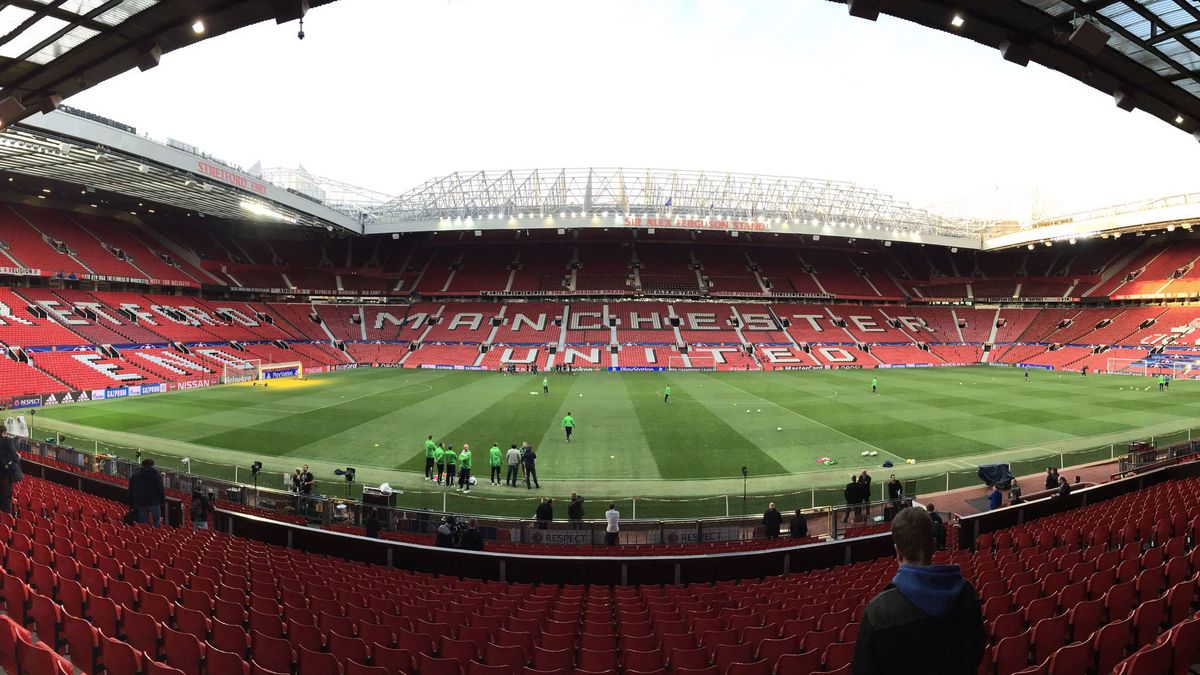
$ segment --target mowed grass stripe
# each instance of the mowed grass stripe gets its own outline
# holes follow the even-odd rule
[[[545,428],[537,444],[539,479],[623,479],[631,477],[650,479],[664,477],[656,455],[648,450],[646,433],[635,408],[638,403],[629,394],[623,378],[606,373],[551,377],[551,394],[563,393]],[[576,431],[570,444],[566,443],[561,420],[570,411],[576,423]]]
[[[782,465],[698,400],[708,394],[696,393],[705,376],[682,377],[653,373],[642,373],[621,379],[645,436],[645,442],[655,459],[663,478],[680,479],[734,476],[740,474],[740,467],[754,465],[759,475],[770,475],[788,473]],[[672,386],[671,403],[663,403],[661,393],[669,382]]]

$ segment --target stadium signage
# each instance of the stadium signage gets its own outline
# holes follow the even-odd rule
[[[213,383],[213,381],[208,379],[200,379],[196,380],[183,381],[176,383],[172,383],[172,388],[176,390],[186,390],[210,387]]]
[[[0,274],[12,276],[42,276],[42,271],[39,269],[33,269],[18,267],[9,267],[0,267]]]
[[[742,220],[726,220],[710,218],[703,219],[663,218],[631,216],[625,218],[624,223],[625,227],[651,227],[697,229],[730,230],[766,231],[770,228],[767,223]]]
[[[267,187],[264,183],[234,171],[197,159],[197,173],[261,195],[267,195]]]
[[[32,395],[34,396],[25,396],[12,398],[12,408],[27,408],[40,406],[42,402],[42,396]]]
[[[549,531],[534,530],[530,535],[531,543],[539,544],[558,545],[583,545],[592,543],[590,539],[590,532],[583,530]]]

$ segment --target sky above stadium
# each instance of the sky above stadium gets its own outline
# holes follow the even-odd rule
[[[175,138],[242,167],[304,166],[309,172],[396,195],[434,176],[477,169],[587,167],[697,169],[850,180],[945,214],[1027,219],[1200,189],[1200,142],[1141,112],[1124,113],[1104,94],[1037,65],[1022,68],[1004,61],[996,50],[885,16],[875,23],[849,17],[844,5],[820,0],[696,1],[578,0],[341,0],[308,13],[303,41],[296,39],[297,24],[261,24],[169,54],[153,71],[128,73],[68,100],[68,104],[130,124],[158,139]]]

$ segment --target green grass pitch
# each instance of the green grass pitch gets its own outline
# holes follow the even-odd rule
[[[193,471],[228,477],[232,467],[262,460],[268,471],[264,486],[282,486],[281,474],[306,461],[332,494],[340,494],[332,468],[355,466],[361,483],[388,482],[409,492],[408,504],[441,508],[438,490],[421,479],[424,437],[472,447],[478,484],[467,507],[456,494],[446,507],[485,513],[529,515],[528,492],[488,486],[487,450],[494,440],[504,447],[527,440],[535,446],[545,494],[561,496],[576,489],[595,500],[625,497],[679,499],[742,493],[741,466],[748,467],[752,493],[781,494],[827,488],[825,501],[836,501],[848,474],[864,468],[887,475],[880,463],[891,458],[901,478],[956,472],[969,476],[977,462],[1031,460],[1055,453],[1119,443],[1146,435],[1178,432],[1195,425],[1198,384],[1179,380],[1164,394],[1147,378],[1033,371],[1027,383],[1020,369],[975,367],[860,371],[852,370],[763,373],[711,372],[549,374],[550,394],[541,394],[541,376],[434,370],[363,369],[270,384],[269,388],[235,385],[39,410],[34,420],[37,437],[60,431],[71,444],[131,455],[134,447],[158,453],[166,467],[178,468],[178,457],[191,457]],[[721,512],[720,503],[689,509],[639,507],[639,515]],[[566,445],[560,419],[570,411],[578,424],[573,441]],[[879,377],[880,395],[870,394],[870,378]],[[671,402],[663,403],[663,387],[672,385]],[[837,460],[833,467],[817,463],[822,456]]]

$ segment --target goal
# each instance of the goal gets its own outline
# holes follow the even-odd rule
[[[1183,379],[1193,377],[1192,368],[1193,363],[1164,360],[1130,359],[1121,358],[1109,358],[1106,363],[1107,373],[1114,374],[1136,375],[1146,377],[1156,377],[1160,375],[1166,375],[1173,379]]]
[[[675,371],[689,370],[702,371],[717,371],[716,358],[710,354],[702,355],[697,354],[681,355],[673,355],[669,356],[667,365],[668,370]]]
[[[297,361],[293,362],[263,363],[259,358],[233,363],[226,363],[223,367],[221,382],[226,384],[285,378],[305,379],[303,363]]]

